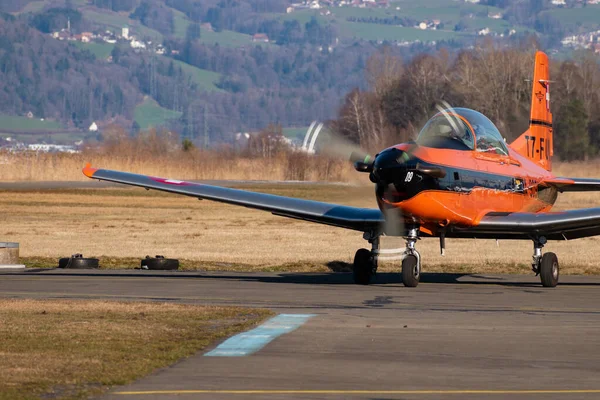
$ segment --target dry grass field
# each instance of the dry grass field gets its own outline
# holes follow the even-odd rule
[[[58,258],[77,253],[101,258],[101,266],[106,268],[135,267],[144,256],[160,254],[182,260],[184,269],[229,270],[309,271],[328,271],[348,267],[357,249],[368,245],[357,232],[278,217],[265,212],[136,188],[113,188],[109,189],[19,190],[0,190],[0,240],[21,242],[21,257],[31,266],[54,266]],[[532,244],[526,241],[460,240],[448,240],[446,257],[439,256],[438,240],[425,238],[417,244],[423,257],[425,271],[480,273],[492,272],[529,273]],[[246,189],[365,207],[375,207],[372,187],[336,184],[248,184],[240,186]],[[600,273],[600,265],[595,254],[600,244],[599,237],[566,242],[550,242],[545,250],[557,252],[564,274]],[[597,193],[585,194],[562,194],[556,208],[563,209],[598,206],[600,201]],[[384,238],[382,245],[389,248],[403,245],[400,238]],[[388,262],[381,265],[382,270],[398,270],[398,264]],[[586,176],[576,171],[568,170],[563,174]]]
[[[140,150],[130,143],[131,147],[119,148],[112,152],[111,148],[91,150],[79,154],[27,152],[13,154],[0,151],[0,182],[45,181],[84,181],[88,179],[80,172],[84,165],[89,162],[95,167],[109,169],[120,170],[157,176],[175,177],[190,180],[259,180],[278,181],[285,180],[345,182],[359,182],[362,177],[355,172],[350,163],[343,160],[320,157],[310,157],[304,154],[280,152],[267,158],[257,157],[245,157],[237,153],[225,151],[220,152],[197,150],[186,152],[179,150],[164,150],[167,145],[163,144],[150,149],[144,148],[148,143],[139,143]]]
[[[41,398],[84,399],[99,394],[112,386],[125,384],[195,353],[215,341],[246,329],[268,316],[270,312],[263,310],[150,303],[127,303],[96,301],[75,301],[57,300],[49,301],[2,299],[0,305],[0,399],[12,400]]]

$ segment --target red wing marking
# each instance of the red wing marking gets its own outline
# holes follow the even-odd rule
[[[195,184],[189,182],[171,179],[167,179],[155,177],[150,177],[152,180],[160,183],[177,186],[190,186]]]

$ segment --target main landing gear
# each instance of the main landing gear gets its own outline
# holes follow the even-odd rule
[[[358,250],[355,255],[353,267],[353,276],[355,284],[368,285],[371,281],[377,270],[380,240],[380,236],[365,233],[365,239],[371,243],[372,247],[371,251],[363,248]],[[406,246],[402,258],[402,277],[404,285],[408,287],[416,287],[420,281],[421,265],[421,260],[420,255],[415,248],[415,244],[418,239],[419,228],[410,228],[406,237]]]
[[[559,265],[557,257],[555,253],[549,252],[542,255],[542,249],[547,241],[544,236],[534,239],[534,252],[533,256],[532,269],[535,274],[540,276],[542,286],[547,287],[556,287],[559,279]]]
[[[353,269],[353,276],[355,284],[364,285],[368,285],[375,274],[377,269],[377,260],[379,249],[380,239],[379,235],[373,236],[365,232],[365,239],[367,239],[372,246],[372,251],[362,248],[357,251],[354,258]]]
[[[360,249],[356,252],[353,267],[353,271],[354,283],[362,285],[368,285],[371,281],[377,270],[378,262],[378,257],[380,253],[380,234],[365,233],[365,238],[372,246],[372,250],[364,249]],[[535,274],[540,276],[541,282],[543,287],[556,287],[559,279],[559,266],[558,259],[555,253],[549,252],[542,255],[542,249],[547,242],[546,237],[540,236],[533,240],[534,248],[532,269]],[[416,287],[420,281],[421,267],[421,257],[415,247],[416,242],[419,238],[419,227],[410,227],[407,232],[407,236],[404,237],[406,241],[406,247],[402,255],[402,276],[403,284],[407,287]],[[440,239],[442,254],[445,248],[443,235]]]

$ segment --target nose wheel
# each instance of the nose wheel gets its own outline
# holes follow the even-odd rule
[[[421,271],[420,260],[418,256],[410,254],[406,256],[402,262],[402,279],[404,286],[409,287],[416,287],[420,280],[420,275]]]

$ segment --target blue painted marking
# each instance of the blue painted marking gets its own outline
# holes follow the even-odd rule
[[[205,354],[205,356],[225,357],[237,357],[249,355],[259,350],[278,337],[286,333],[290,333],[302,325],[309,319],[316,315],[312,314],[280,314],[270,319],[256,328],[251,330],[234,336],[228,339],[211,351]]]

